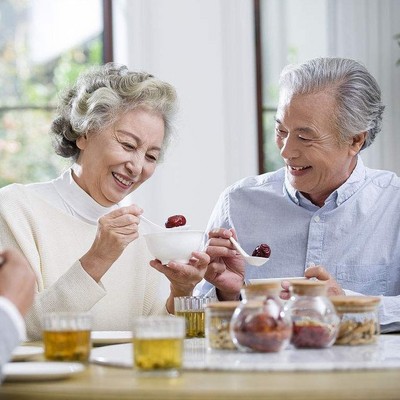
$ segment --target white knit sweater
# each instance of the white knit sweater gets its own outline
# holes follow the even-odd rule
[[[149,266],[149,262],[153,257],[149,254],[143,236],[131,243],[103,277],[100,283],[96,283],[82,268],[79,260],[89,249],[94,239],[97,229],[95,225],[69,214],[40,197],[28,186],[13,184],[0,190],[0,248],[17,247],[23,252],[35,272],[37,281],[37,293],[34,304],[26,319],[28,339],[38,339],[41,335],[40,316],[49,311],[90,310],[94,319],[93,330],[131,330],[134,316],[166,313],[165,305],[168,282],[164,276]]]

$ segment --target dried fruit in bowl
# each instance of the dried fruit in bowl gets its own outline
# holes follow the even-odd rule
[[[172,228],[176,227],[183,226],[186,224],[186,218],[182,215],[172,215],[174,216],[170,216],[165,224],[165,227],[168,228]]]
[[[252,254],[252,256],[262,257],[265,258],[269,258],[271,254],[271,250],[269,246],[269,245],[263,243],[256,247]]]

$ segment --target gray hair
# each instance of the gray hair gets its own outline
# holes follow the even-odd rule
[[[364,66],[354,60],[341,58],[316,58],[299,65],[289,65],[282,70],[279,83],[281,89],[288,90],[290,95],[315,93],[326,90],[331,92],[335,98],[337,104],[336,123],[343,141],[363,132],[368,132],[362,150],[371,144],[381,129],[384,106],[381,101],[381,91],[377,82]]]
[[[164,121],[165,131],[162,154],[170,141],[172,134],[172,123],[177,111],[177,97],[175,89],[169,84],[160,80],[145,72],[130,72],[126,66],[113,63],[108,63],[102,66],[95,67],[80,75],[75,84],[69,88],[61,95],[58,107],[58,116],[52,121],[51,132],[54,136],[53,143],[56,153],[63,157],[77,159],[80,151],[76,144],[76,140],[90,131],[102,130],[114,124],[121,115],[129,111],[142,107],[161,114]]]

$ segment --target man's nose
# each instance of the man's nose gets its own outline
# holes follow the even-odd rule
[[[296,142],[296,138],[293,136],[289,134],[287,137],[282,139],[282,146],[280,150],[280,153],[283,159],[290,159],[295,158],[299,156],[299,150]]]

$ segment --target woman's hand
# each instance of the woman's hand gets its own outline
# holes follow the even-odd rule
[[[229,239],[232,235],[236,239],[236,235],[233,229],[217,229],[209,232],[209,239],[206,252],[210,257],[210,262],[205,275],[205,279],[211,283],[216,287],[219,300],[237,300],[244,283],[245,265],[243,257],[237,253]]]
[[[173,313],[174,309],[173,301],[174,297],[184,296],[188,296],[192,295],[194,288],[203,278],[210,260],[209,256],[203,252],[193,252],[188,264],[183,264],[171,261],[166,265],[162,265],[159,260],[154,260],[150,261],[150,265],[155,269],[165,275],[171,284],[171,292],[166,304],[168,312]]]
[[[130,243],[138,238],[139,217],[142,213],[142,209],[135,205],[122,207],[107,214],[100,218],[98,222],[98,227],[95,239],[90,249],[80,260],[82,266],[86,271],[90,275],[98,282],[111,266],[120,256],[129,243]]]

